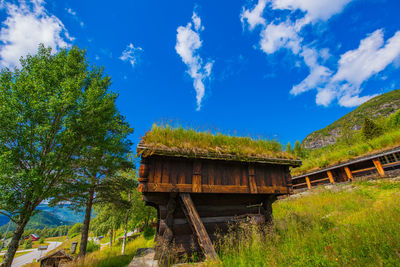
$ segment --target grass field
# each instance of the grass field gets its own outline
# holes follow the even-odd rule
[[[400,180],[393,179],[362,182],[354,182],[350,184],[316,188],[305,193],[301,196],[297,195],[274,203],[273,208],[273,225],[261,230],[256,227],[242,226],[237,230],[231,232],[220,245],[220,266],[400,266]],[[208,263],[211,267],[217,263]]]

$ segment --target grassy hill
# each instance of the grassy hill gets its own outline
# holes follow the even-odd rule
[[[340,137],[342,125],[348,123],[355,130],[360,130],[364,116],[368,116],[369,118],[376,119],[388,116],[400,108],[400,90],[394,90],[378,96],[364,103],[351,112],[324,128],[310,134],[302,141],[302,145],[307,148],[319,148],[335,143],[337,138]]]
[[[370,181],[359,181],[349,184],[320,187],[311,190],[274,203],[273,208],[273,225],[261,230],[256,228],[243,225],[226,237],[221,245],[220,264],[210,264],[209,266],[340,266],[400,266],[400,178]]]

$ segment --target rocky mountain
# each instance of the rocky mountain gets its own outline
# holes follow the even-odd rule
[[[394,90],[375,97],[364,103],[351,112],[324,128],[309,134],[302,142],[302,146],[306,148],[317,149],[335,143],[338,137],[340,137],[342,130],[342,126],[347,123],[350,125],[353,130],[357,130],[361,129],[364,116],[367,116],[368,118],[377,119],[382,117],[386,117],[398,110],[400,107],[400,90]]]

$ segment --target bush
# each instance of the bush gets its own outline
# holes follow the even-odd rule
[[[147,240],[148,240],[154,237],[155,232],[154,228],[150,226],[146,227],[145,226],[143,233],[144,238]]]
[[[42,236],[39,240],[39,244],[44,244],[45,238],[43,237]]]
[[[25,243],[24,248],[25,249],[31,249],[32,247],[32,241],[30,237]]]
[[[72,238],[76,236],[81,233],[82,229],[82,223],[76,223],[76,224],[72,226],[70,230],[68,231],[68,235],[71,239]]]
[[[364,118],[364,120],[362,128],[362,133],[364,137],[366,140],[370,140],[381,135],[383,133],[383,129],[374,122],[371,120],[367,118]]]
[[[100,249],[100,244],[99,244],[95,242],[90,240],[87,245],[86,252],[89,253],[96,251]]]

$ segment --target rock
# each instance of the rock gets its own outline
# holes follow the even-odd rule
[[[158,263],[155,259],[154,261],[155,252],[154,248],[139,248],[136,253],[135,256],[131,262],[128,266],[129,267],[158,267]]]

